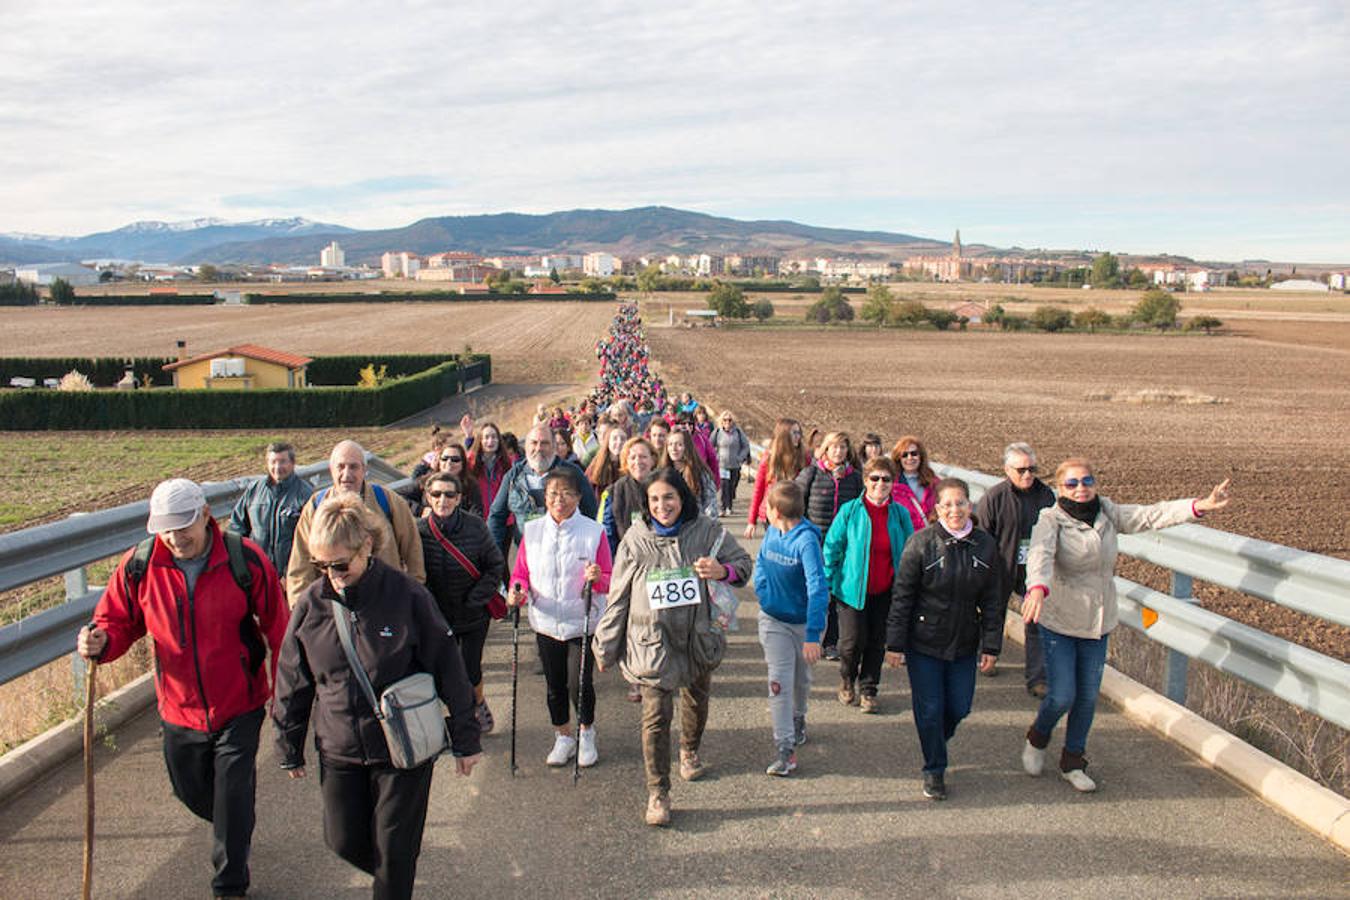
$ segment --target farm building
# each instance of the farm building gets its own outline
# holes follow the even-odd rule
[[[51,285],[55,279],[59,278],[76,287],[99,284],[99,273],[94,269],[75,263],[51,263],[28,266],[22,266],[16,269],[16,277],[19,282],[46,287]]]
[[[1290,279],[1272,284],[1270,289],[1284,291],[1300,291],[1327,292],[1329,289],[1328,285],[1321,282],[1308,279]]]
[[[253,344],[243,344],[167,364],[163,370],[173,373],[174,387],[186,389],[217,388],[247,389],[258,388],[298,388],[306,386],[306,367],[313,360],[309,358]]]
[[[966,318],[970,324],[980,324],[987,313],[986,307],[982,304],[972,301],[968,301],[959,304],[950,310],[957,316]]]

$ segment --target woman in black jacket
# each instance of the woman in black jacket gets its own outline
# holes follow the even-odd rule
[[[488,603],[497,594],[504,577],[505,561],[484,520],[463,507],[463,500],[478,493],[466,489],[462,481],[448,471],[429,475],[424,487],[424,496],[431,514],[417,521],[427,578],[426,583],[455,636],[475,695],[475,712],[482,734],[490,733],[495,728],[495,721],[485,699],[482,680],[482,656],[490,622]],[[470,564],[472,571],[455,557],[452,547]]]
[[[906,665],[910,681],[914,719],[924,757],[923,792],[928,799],[941,800],[946,798],[947,743],[972,707],[977,666],[984,671],[992,668],[1000,651],[1006,600],[996,542],[991,535],[973,525],[968,485],[960,479],[946,478],[936,484],[938,523],[915,534],[905,545],[895,582],[887,632],[887,663],[893,667]]]
[[[796,476],[796,482],[803,490],[806,503],[805,518],[819,528],[823,541],[840,507],[863,494],[864,486],[848,434],[842,431],[827,433],[822,440],[816,458]],[[832,597],[828,608],[827,625],[822,641],[823,657],[828,660],[838,660],[840,656],[837,646],[839,632],[837,598]]]
[[[457,646],[430,593],[411,578],[374,557],[383,530],[358,494],[332,491],[315,513],[309,539],[313,565],[326,574],[299,594],[280,650],[272,716],[278,750],[291,779],[306,776],[304,742],[312,716],[319,759],[326,844],[339,856],[374,877],[374,898],[411,898],[435,760],[407,770],[393,767],[383,730],[342,649],[334,616],[349,616],[355,652],[377,695],[393,683],[420,671],[434,675],[439,695],[450,711],[449,727],[457,774],[468,775],[480,758],[479,728],[473,713],[472,693]]]

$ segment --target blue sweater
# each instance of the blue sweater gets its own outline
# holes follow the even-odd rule
[[[761,611],[787,624],[807,624],[805,642],[818,643],[826,626],[829,590],[824,567],[819,527],[804,519],[786,533],[768,526],[754,569],[753,584]]]

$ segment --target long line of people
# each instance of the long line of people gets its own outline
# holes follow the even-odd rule
[[[808,436],[798,420],[780,418],[755,471],[744,539],[767,527],[755,561],[725,527],[750,443],[728,410],[715,417],[687,393],[669,405],[651,364],[635,307],[623,306],[601,344],[602,382],[576,410],[542,410],[518,451],[494,423],[462,420],[460,441],[436,433],[414,489],[404,498],[366,480],[363,448],[343,440],[329,458],[333,487],[315,493],[294,476],[294,448],[280,443],[267,447],[268,476],[243,495],[225,533],[214,524],[200,487],[182,478],[163,483],[151,497],[148,541],[127,553],[77,644],[82,656],[111,661],[145,633],[155,637],[166,757],[175,795],[215,828],[215,895],[242,896],[247,889],[258,731],[267,700],[281,765],[296,779],[306,774],[305,741],[312,723],[321,777],[326,840],[335,853],[373,876],[376,897],[411,897],[432,775],[432,762],[401,769],[386,742],[384,715],[362,696],[361,683],[378,695],[410,676],[428,672],[448,713],[444,746],[467,776],[496,724],[484,691],[482,657],[491,621],[523,607],[536,638],[554,737],[546,762],[591,767],[599,763],[595,677],[617,668],[641,708],[641,741],[648,794],[643,819],[658,827],[671,822],[671,773],[694,782],[710,768],[701,751],[717,669],[734,623],[737,587],[754,585],[774,747],[766,774],[785,777],[798,768],[797,748],[805,742],[812,667],[823,657],[839,662],[838,701],[871,714],[882,708],[883,665],[905,666],[927,798],[947,797],[948,744],[973,705],[977,671],[994,674],[1008,605],[1019,606],[1027,627],[1026,688],[1040,703],[1020,751],[1026,773],[1041,775],[1052,731],[1068,715],[1059,771],[1076,790],[1091,792],[1086,747],[1111,632],[1118,620],[1113,581],[1118,535],[1191,521],[1229,504],[1227,480],[1203,497],[1136,507],[1102,498],[1091,462],[1067,458],[1046,485],[1031,445],[1012,442],[1002,455],[1006,478],[974,504],[966,482],[935,476],[922,440],[906,434],[886,454],[880,437],[868,433],[857,448],[843,430]],[[671,733],[679,705],[679,765],[672,766]]]

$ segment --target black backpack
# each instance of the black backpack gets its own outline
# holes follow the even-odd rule
[[[250,670],[256,674],[265,658],[266,648],[255,619],[256,613],[252,594],[253,577],[246,558],[242,536],[227,530],[221,533],[227,552],[230,571],[235,582],[245,595],[247,604],[247,612],[239,626],[240,638],[249,655]],[[129,595],[137,594],[148,567],[155,540],[153,535],[138,543],[134,552],[124,568],[124,573]]]

